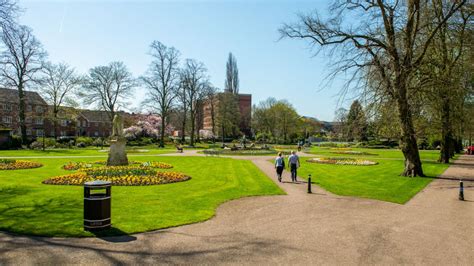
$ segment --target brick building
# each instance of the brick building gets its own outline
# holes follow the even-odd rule
[[[95,110],[84,110],[65,107],[58,114],[55,127],[52,118],[51,108],[37,92],[25,91],[26,101],[26,118],[27,136],[31,138],[41,137],[44,133],[48,137],[73,137],[77,136],[98,137],[107,137],[111,135],[112,125],[108,112]],[[0,88],[0,128],[11,129],[11,134],[20,135],[18,106],[19,102],[18,90]],[[124,119],[126,125],[131,124],[136,115],[120,112]]]
[[[37,92],[25,91],[25,100],[26,108],[25,113],[26,117],[25,120],[27,135],[29,137],[43,136],[46,126],[45,119],[48,113],[48,105],[44,100]],[[0,88],[0,123],[2,127],[11,129],[13,134],[20,135],[19,106],[19,98],[18,91],[12,89]]]
[[[248,136],[251,136],[251,122],[252,100],[252,94],[237,94],[238,105],[240,114],[240,124],[239,128],[242,133]],[[204,102],[202,109],[202,123],[201,128],[205,130],[212,131],[213,126],[212,115],[212,107],[209,99]],[[217,95],[214,99],[214,113],[217,114],[219,104]]]

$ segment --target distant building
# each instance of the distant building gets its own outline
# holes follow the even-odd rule
[[[240,115],[240,125],[239,127],[241,132],[249,137],[251,134],[251,122],[252,100],[252,94],[238,94],[238,103]],[[200,128],[207,131],[212,131],[213,126],[212,113],[212,109],[211,105],[210,100],[205,100],[202,106],[201,118],[202,124],[199,124]],[[218,98],[219,97],[215,96],[214,101],[214,110],[215,116],[217,116],[219,103],[218,102]],[[217,132],[218,130],[215,124],[214,125]]]
[[[48,105],[44,100],[37,92],[25,91],[25,118],[26,132],[28,137],[43,136],[45,131],[45,118],[47,117],[48,109]],[[21,133],[20,129],[19,108],[19,99],[18,90],[2,88],[0,88],[0,122],[3,127],[11,129],[12,134],[20,135]]]
[[[58,114],[55,127],[52,117],[52,109],[37,92],[25,91],[26,105],[26,117],[25,122],[27,130],[27,136],[31,138],[40,137],[44,135],[48,137],[73,137],[77,136],[98,137],[110,137],[112,126],[111,119],[108,112],[104,111],[94,110],[76,109],[68,107],[61,108]],[[4,128],[11,129],[11,134],[20,135],[19,112],[19,99],[17,90],[11,89],[0,88],[0,128]],[[130,121],[134,119],[136,115],[123,112],[119,112],[123,117],[126,125],[131,123]]]

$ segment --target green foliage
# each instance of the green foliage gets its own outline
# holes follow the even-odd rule
[[[93,145],[94,139],[90,137],[78,137],[76,138],[76,142],[77,144],[82,143],[84,143],[85,146],[89,146]]]
[[[273,98],[269,98],[253,108],[253,118],[252,125],[257,134],[266,134],[266,136],[272,136],[275,142],[288,143],[292,142],[297,138],[297,134],[301,132],[301,125],[302,121],[293,106],[288,102],[284,100],[277,101]]]
[[[367,140],[367,133],[368,125],[366,116],[362,106],[357,99],[352,104],[348,113],[347,118],[346,126],[347,136],[348,141],[363,141]]]

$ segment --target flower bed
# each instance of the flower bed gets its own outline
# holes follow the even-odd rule
[[[86,182],[96,180],[103,180],[112,182],[113,185],[124,186],[138,186],[162,184],[185,181],[191,178],[185,174],[173,172],[160,172],[148,166],[112,166],[110,167],[98,167],[82,169],[75,173],[54,177],[43,181],[43,184],[62,185],[82,185]]]
[[[265,149],[240,149],[236,150],[226,149],[207,149],[203,151],[204,154],[217,155],[272,155],[277,154],[277,151],[272,149],[269,150]]]
[[[0,159],[0,170],[10,170],[27,169],[38,168],[44,165],[41,165],[43,164],[37,162],[31,161],[20,160],[4,159]]]
[[[336,154],[354,155],[370,155],[375,156],[373,155],[377,155],[379,154],[367,153],[369,152],[355,151],[348,150],[346,151],[342,151],[330,152]]]
[[[92,168],[96,165],[100,165],[104,166],[106,165],[106,161],[96,161],[92,162],[69,162],[62,167],[63,169],[68,170],[76,170]],[[153,161],[152,162],[148,162],[130,161],[128,166],[140,166],[138,165],[151,167],[153,168],[166,169],[174,168],[171,164],[161,162],[157,162]]]
[[[369,166],[379,164],[376,162],[367,160],[350,158],[314,158],[307,160],[307,162],[314,163],[328,164],[345,165],[346,165]]]

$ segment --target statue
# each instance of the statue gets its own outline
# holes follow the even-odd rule
[[[113,126],[112,131],[112,133],[111,137],[122,138],[123,138],[124,134],[123,133],[123,119],[120,115],[116,114],[115,114],[112,122]]]
[[[128,159],[126,153],[126,140],[124,136],[123,129],[123,119],[119,114],[115,114],[112,123],[112,133],[110,143],[110,148],[107,163],[108,166],[113,166],[128,165]]]

